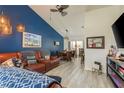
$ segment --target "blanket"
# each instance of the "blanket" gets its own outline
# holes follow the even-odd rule
[[[44,74],[39,73],[30,71],[23,69],[15,67],[0,67],[0,87],[3,88],[46,88],[51,84],[54,82],[58,82],[57,81],[51,78]]]

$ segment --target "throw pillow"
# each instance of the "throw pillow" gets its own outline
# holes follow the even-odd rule
[[[28,60],[28,64],[36,64],[38,62],[35,60]]]
[[[35,56],[27,56],[27,60],[34,59],[35,59]]]
[[[22,62],[21,63],[21,59],[13,58],[12,59],[14,66],[20,67]]]
[[[12,58],[7,60],[0,65],[8,67],[13,67],[14,65],[12,59]]]
[[[45,57],[46,60],[49,60],[50,58],[49,54],[48,56],[47,54]]]

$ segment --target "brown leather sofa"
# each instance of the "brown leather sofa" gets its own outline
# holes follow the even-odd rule
[[[52,55],[49,60],[44,60],[42,57],[41,51],[24,51],[20,52],[8,53],[4,53],[0,54],[0,62],[3,62],[10,58],[15,57],[21,59],[23,64],[24,68],[25,69],[38,72],[40,73],[44,73],[58,66],[61,58],[56,56],[52,57]],[[35,64],[28,64],[27,60],[23,57],[27,55],[33,55],[31,54],[35,55],[35,57],[37,61],[37,63]]]
[[[42,54],[41,51],[36,51],[36,55],[35,53],[37,59],[39,63],[41,63],[45,65],[45,70],[46,72],[58,66],[59,66],[59,61],[60,63],[61,58],[56,56],[51,56],[49,60],[45,60],[42,58]]]
[[[22,52],[21,52],[23,60],[24,58],[23,64],[25,61],[25,65],[24,68],[29,70],[38,72],[43,73],[44,73],[58,66],[61,58],[56,56],[51,56],[49,60],[46,60],[42,58],[42,52],[40,51],[24,51]],[[28,64],[27,60],[24,59],[25,55],[26,57],[28,55],[34,55],[37,61],[37,64]]]

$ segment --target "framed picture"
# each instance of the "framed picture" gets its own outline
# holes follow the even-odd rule
[[[23,37],[22,44],[23,48],[40,48],[41,46],[41,39],[42,39],[41,35],[34,34],[26,32],[23,32]]]
[[[58,41],[54,41],[54,45],[57,46],[61,45],[60,44],[60,42]]]
[[[87,48],[94,49],[104,49],[105,45],[105,40],[104,36],[100,36],[96,37],[87,37]]]

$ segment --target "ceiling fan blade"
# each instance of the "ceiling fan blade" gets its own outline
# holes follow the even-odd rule
[[[69,5],[61,5],[61,8],[65,9],[69,7]]]
[[[58,12],[58,10],[56,9],[50,9],[51,12]]]
[[[59,9],[61,8],[61,5],[56,5],[56,8]]]
[[[64,16],[68,14],[68,13],[64,11],[65,12],[61,12],[61,15]]]

